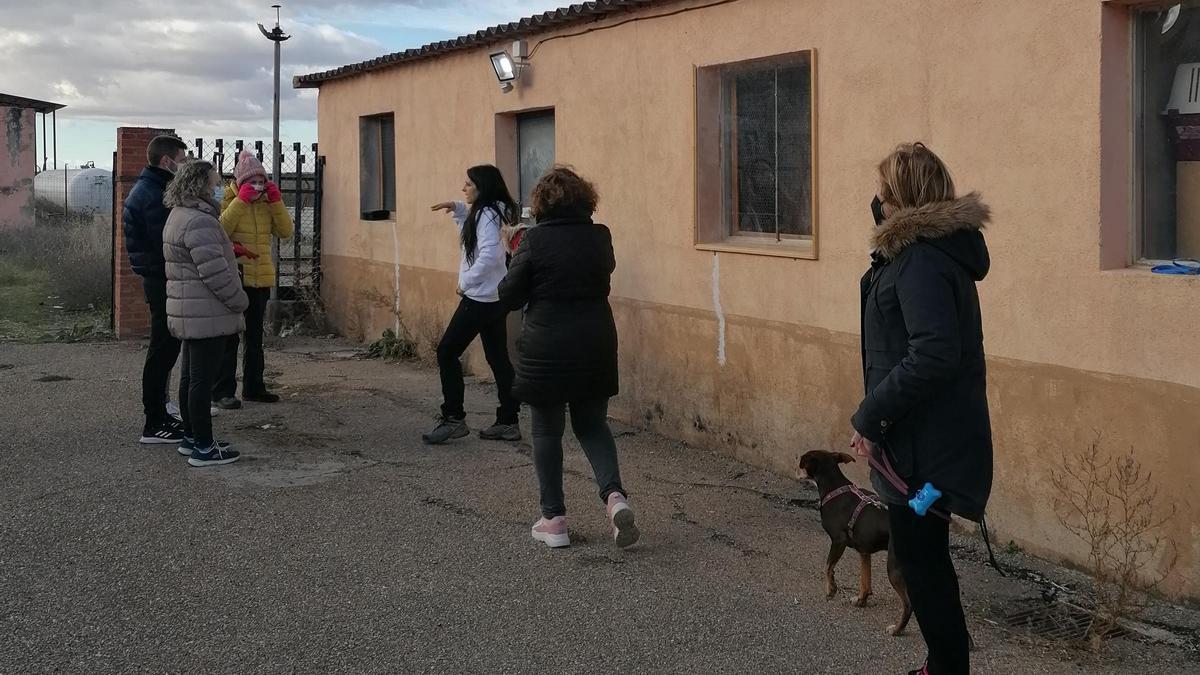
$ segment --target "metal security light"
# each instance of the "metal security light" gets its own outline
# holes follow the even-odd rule
[[[513,90],[516,82],[524,69],[528,68],[526,44],[522,39],[513,42],[511,55],[508,51],[500,51],[490,54],[490,59],[502,92],[507,93]]]

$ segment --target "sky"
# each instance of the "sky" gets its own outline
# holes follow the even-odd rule
[[[281,26],[293,38],[283,43],[281,74],[281,139],[286,146],[298,140],[307,146],[316,140],[316,89],[293,90],[292,76],[315,72],[446,39],[571,4],[565,0],[0,0],[0,92],[67,105],[57,116],[59,167],[93,161],[97,167],[111,168],[117,126],[158,126],[176,129],[182,138],[271,139],[273,44],[261,35],[256,24],[274,27],[274,4],[283,4]]]

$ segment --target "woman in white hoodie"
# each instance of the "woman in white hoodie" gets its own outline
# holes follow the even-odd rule
[[[514,371],[507,352],[506,311],[499,301],[498,287],[506,272],[506,253],[501,241],[501,227],[516,222],[517,209],[500,172],[495,166],[483,165],[470,168],[462,190],[465,201],[438,203],[431,208],[448,212],[460,229],[461,253],[457,292],[461,300],[437,347],[437,356],[443,391],[443,402],[436,428],[423,436],[424,443],[437,444],[467,436],[470,432],[465,420],[463,375],[459,359],[476,336],[481,337],[486,358],[493,372],[498,390],[499,404],[494,425],[479,434],[482,439],[515,441],[521,438],[518,423],[519,402],[512,395]]]

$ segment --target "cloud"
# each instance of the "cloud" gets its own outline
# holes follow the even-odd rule
[[[257,23],[272,27],[275,18],[268,4],[243,0],[21,0],[1,0],[3,21],[0,25],[0,63],[5,64],[0,91],[67,104],[58,119],[172,127],[187,135],[269,135],[272,91],[272,45],[258,32]],[[316,116],[316,92],[291,88],[292,76],[320,71],[519,18],[559,6],[554,0],[284,0],[283,28],[293,37],[283,44],[281,116],[285,121],[311,122]]]

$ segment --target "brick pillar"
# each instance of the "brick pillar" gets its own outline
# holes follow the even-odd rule
[[[151,140],[159,135],[174,134],[173,130],[142,127],[121,127],[117,129],[116,163],[113,169],[113,179],[115,183],[115,194],[113,223],[115,240],[115,267],[113,276],[114,330],[118,339],[143,339],[149,334],[149,313],[140,277],[132,271],[126,251],[122,215],[124,202],[137,178],[147,163],[146,152]]]

